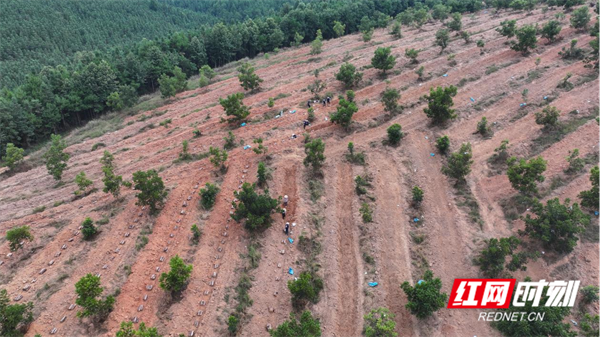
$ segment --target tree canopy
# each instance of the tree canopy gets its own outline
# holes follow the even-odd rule
[[[406,281],[402,283],[401,287],[407,296],[408,302],[405,307],[419,319],[423,319],[429,317],[436,311],[445,306],[448,299],[448,295],[441,292],[442,283],[439,278],[434,278],[431,270],[427,270],[424,274],[422,279],[413,286],[412,286]]]
[[[150,207],[151,212],[155,212],[159,208],[163,206],[167,193],[163,181],[155,170],[150,170],[146,171],[138,171],[133,173],[133,180],[136,190],[140,192],[135,195],[138,199],[137,205],[145,205]]]
[[[186,265],[182,259],[177,255],[171,259],[169,263],[170,271],[166,273],[164,271],[161,275],[159,280],[161,288],[172,293],[178,293],[182,291],[186,286],[191,274],[193,267],[192,265]]]
[[[272,220],[271,217],[272,212],[278,209],[279,200],[270,197],[269,191],[265,189],[262,194],[256,193],[256,185],[246,182],[242,184],[242,191],[234,191],[234,195],[238,202],[231,202],[234,208],[234,212],[231,216],[235,221],[239,222],[245,220],[244,226],[249,230],[259,230],[264,229],[270,226]]]

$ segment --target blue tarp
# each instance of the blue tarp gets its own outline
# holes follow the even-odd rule
[[[430,157],[431,155],[432,157],[436,155],[434,153],[430,153]]]
[[[414,223],[415,221],[415,223],[420,221],[420,219],[415,217],[413,220]]]
[[[296,111],[297,110],[293,110],[289,112],[290,114],[294,114]]]
[[[449,76],[447,75],[449,74],[445,74],[441,76],[446,77]]]
[[[294,275],[294,272],[292,268],[290,268],[289,267],[288,272],[290,275]]]
[[[246,124],[245,122],[241,124],[242,127],[247,125]]]
[[[244,150],[246,150],[252,147],[250,145],[246,145],[242,148],[244,148]]]
[[[546,99],[549,97],[545,96],[543,98],[544,100],[548,100]]]
[[[521,102],[520,107],[522,107],[526,106],[526,103],[522,103]]]
[[[419,284],[420,284],[424,282],[424,280],[420,280],[416,283]]]
[[[595,216],[598,216],[600,214],[598,213],[600,212],[596,211],[594,212]]]
[[[371,287],[374,287],[378,285],[378,283],[376,282],[370,282],[367,284]]]
[[[475,102],[475,99],[471,97],[470,96],[470,100],[473,102]]]
[[[288,240],[291,245],[294,241],[293,239],[288,237]]]

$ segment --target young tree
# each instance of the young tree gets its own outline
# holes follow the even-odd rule
[[[256,91],[260,87],[260,83],[264,81],[254,72],[256,70],[249,64],[251,63],[246,62],[236,69],[239,71],[238,78],[242,87],[246,90],[250,90],[252,92]]]
[[[354,102],[355,96],[355,94],[353,90],[347,90],[346,93],[346,100],[350,102]]]
[[[400,106],[399,108],[398,101],[401,96],[398,90],[393,88],[386,87],[386,88],[381,94],[381,102],[383,103],[385,111],[393,115],[394,115],[400,111]]]
[[[529,51],[529,49],[533,49],[537,48],[537,40],[536,36],[537,30],[534,25],[525,25],[515,31],[518,42],[511,41],[511,49],[522,52],[523,55],[526,55]]]
[[[51,134],[51,145],[48,151],[44,155],[46,162],[46,166],[49,174],[52,175],[55,180],[60,180],[63,172],[67,166],[67,162],[71,155],[63,152],[66,147],[66,143],[60,135]]]
[[[477,133],[478,133],[485,137],[491,134],[491,129],[487,124],[487,118],[483,116],[479,123],[478,121],[477,128]]]
[[[394,21],[390,33],[394,38],[398,39],[402,38],[401,23],[397,21]]]
[[[441,293],[442,281],[438,278],[433,279],[433,274],[431,270],[427,270],[424,275],[422,280],[418,282],[415,286],[412,286],[406,281],[400,286],[407,296],[408,302],[405,307],[419,319],[423,319],[429,317],[436,311],[444,307],[448,297],[447,293]]]
[[[293,313],[290,313],[290,320],[285,321],[276,328],[269,331],[270,337],[294,337],[298,336],[307,337],[321,337],[321,332],[320,323],[318,319],[313,318],[311,312],[307,310],[302,312],[299,322]]]
[[[582,6],[573,11],[573,12],[570,19],[571,26],[574,28],[582,30],[587,30],[587,25],[589,24],[591,17],[591,15],[587,6]]]
[[[167,98],[175,96],[178,93],[187,90],[187,83],[186,76],[179,67],[175,66],[172,72],[173,76],[171,77],[163,73],[158,80],[159,86],[160,91],[163,98]]]
[[[348,129],[352,122],[352,118],[353,114],[357,112],[358,108],[354,102],[349,102],[342,98],[339,101],[339,103],[335,113],[331,113],[330,118],[331,122],[335,123],[340,125],[346,129]]]
[[[436,32],[435,37],[435,44],[441,47],[441,53],[447,47],[450,37],[447,29],[441,29]]]
[[[220,150],[211,146],[209,149],[209,153],[211,156],[210,160],[211,162],[215,167],[215,168],[219,168],[222,173],[226,172],[227,168],[225,164],[228,158],[228,154],[226,150]]]
[[[581,298],[582,303],[586,304],[590,304],[594,302],[598,302],[600,298],[599,293],[599,287],[595,285],[590,285],[584,287],[580,289],[580,292],[583,296],[582,300]]]
[[[459,151],[452,153],[448,159],[447,164],[441,168],[443,173],[448,176],[457,180],[457,184],[465,182],[465,177],[470,173],[473,162],[472,157],[472,149],[470,143],[463,143]]]
[[[278,210],[279,201],[270,197],[268,189],[265,189],[262,194],[255,193],[256,185],[245,182],[243,183],[241,191],[234,191],[234,195],[238,202],[231,202],[234,208],[234,212],[231,216],[235,221],[239,222],[245,219],[245,227],[249,230],[253,231],[267,229],[270,225],[272,220],[271,215],[272,212]]]
[[[361,31],[363,42],[369,42],[372,38],[374,32],[374,28],[372,27],[367,30],[363,31]]]
[[[102,170],[104,174],[104,178],[102,180],[104,184],[103,193],[110,193],[115,197],[113,198],[118,198],[120,191],[120,187],[123,182],[122,176],[117,176],[114,172],[115,167],[114,164],[114,158],[112,154],[105,150],[103,156],[100,161],[102,165]]]
[[[201,188],[199,194],[201,198],[200,202],[202,206],[205,210],[210,210],[214,205],[216,201],[216,197],[219,192],[220,192],[220,188],[215,184],[207,183],[205,184],[205,188]]]
[[[581,200],[581,206],[588,208],[594,209],[598,209],[600,201],[599,200],[599,193],[600,171],[597,165],[590,170],[590,180],[592,184],[592,188],[589,190],[580,192],[578,196]]]
[[[191,160],[192,158],[192,157],[188,150],[189,144],[187,140],[183,140],[182,143],[182,152],[179,153],[179,160],[184,161]]]
[[[318,31],[317,29],[316,37],[311,44],[311,49],[310,54],[312,55],[316,55],[321,53],[322,51],[322,45],[323,45],[322,41],[323,39],[322,34],[320,28]]]
[[[509,141],[507,140],[503,140],[498,148],[494,149],[494,153],[492,156],[491,160],[496,163],[506,163],[506,162],[509,157],[508,151],[509,145]]]
[[[20,243],[25,240],[32,241],[34,238],[30,231],[30,226],[22,226],[20,227],[16,227],[7,231],[6,234],[6,239],[9,243],[10,250],[15,251],[22,247]]]
[[[453,31],[460,31],[462,28],[462,16],[460,13],[456,12],[452,14],[452,21],[450,21],[447,25],[448,28]]]
[[[336,80],[343,82],[346,88],[351,88],[357,85],[362,79],[363,73],[356,71],[355,66],[347,62],[340,66],[339,72],[335,74]]]
[[[303,308],[307,302],[317,303],[319,299],[319,294],[323,287],[323,280],[311,272],[305,271],[300,274],[296,280],[289,280],[287,285],[292,295],[292,304],[297,308]]]
[[[252,149],[254,153],[259,154],[266,154],[268,150],[268,147],[264,146],[262,137],[260,137],[253,140],[254,145],[255,144],[257,144],[257,147]]]
[[[270,108],[274,107],[274,98],[270,97],[268,101],[267,107],[268,106]]]
[[[156,212],[158,208],[164,206],[164,200],[167,195],[163,181],[155,170],[150,170],[146,171],[138,171],[133,174],[133,181],[135,185],[135,190],[140,191],[135,195],[138,199],[137,205],[145,205],[149,206],[152,213]]]
[[[463,39],[465,42],[467,44],[471,42],[471,34],[469,32],[465,31],[461,31],[460,35]]]
[[[540,112],[535,112],[535,120],[536,124],[544,126],[544,129],[549,130],[556,126],[558,123],[558,119],[560,114],[560,110],[553,106],[547,106]]]
[[[418,68],[415,72],[418,76],[418,80],[421,81],[423,80],[424,74],[424,70],[425,70],[424,66],[422,66]]]
[[[528,162],[524,159],[517,160],[514,156],[507,161],[508,167],[507,175],[512,187],[525,195],[534,195],[538,193],[536,182],[542,182],[546,179],[542,174],[546,169],[547,162],[540,156],[539,157],[531,159]]]
[[[541,37],[547,39],[549,44],[555,41],[562,28],[559,22],[555,20],[551,20],[546,23],[542,28],[541,33]]]
[[[512,255],[516,248],[518,247],[520,240],[513,236],[499,239],[492,238],[488,240],[485,240],[486,246],[475,260],[475,262],[480,268],[483,275],[488,278],[497,278],[503,276],[506,257]]]
[[[264,162],[259,162],[257,170],[257,185],[260,187],[266,186],[268,178],[269,178],[269,173]]]
[[[438,150],[441,154],[446,154],[449,149],[450,145],[450,140],[448,136],[445,135],[436,139],[436,146]]]
[[[387,140],[389,145],[396,146],[404,136],[402,129],[400,125],[396,123],[387,128]]]
[[[214,78],[216,74],[214,70],[208,65],[203,65],[200,70],[207,78],[209,81],[213,79]]]
[[[447,19],[450,14],[450,10],[451,8],[440,3],[437,4],[432,7],[432,18],[441,22],[442,22]]]
[[[81,232],[83,236],[84,240],[88,241],[92,239],[98,232],[97,228],[94,225],[94,223],[92,219],[88,217],[86,217],[84,221],[82,223],[82,228]]]
[[[415,207],[419,207],[423,200],[424,196],[424,192],[420,187],[416,186],[414,186],[412,190],[412,202]]]
[[[570,201],[567,197],[564,204],[561,204],[559,199],[555,198],[547,201],[545,206],[537,201],[532,208],[532,212],[537,217],[533,217],[528,213],[524,219],[525,223],[525,231],[519,231],[519,235],[528,235],[532,238],[540,240],[544,247],[548,249],[554,250],[559,253],[570,253],[577,244],[579,234],[585,231],[585,227],[589,224],[590,220],[589,216],[583,213],[580,209],[577,203],[570,205]]]
[[[506,20],[501,22],[501,24],[500,28],[498,28],[495,30],[501,34],[501,35],[506,37],[509,39],[515,36],[516,30],[516,20]]]
[[[236,138],[232,131],[228,131],[228,136],[224,137],[223,139],[225,142],[223,146],[224,150],[230,150],[236,147]]]
[[[202,88],[208,86],[210,83],[210,81],[202,69],[201,71],[200,69],[199,76],[198,84],[200,88]]]
[[[295,32],[294,37],[294,41],[290,43],[291,46],[296,47],[301,45],[303,40],[304,40],[304,36],[300,34],[297,32]]]
[[[18,337],[23,336],[23,331],[33,320],[33,303],[29,302],[26,304],[10,304],[10,299],[6,289],[0,289],[0,336]]]
[[[2,159],[10,170],[14,170],[17,166],[23,159],[23,157],[24,149],[19,148],[13,145],[15,144],[11,143],[7,143],[6,148],[5,156]]]
[[[567,174],[573,174],[581,172],[584,169],[585,165],[585,161],[584,159],[579,157],[579,150],[577,149],[572,150],[574,151],[569,151],[569,155],[565,158],[569,164],[568,168],[563,171]]]
[[[202,234],[202,232],[196,224],[193,224],[191,227],[192,239],[191,239],[193,244],[196,245],[198,244]]]
[[[411,60],[411,63],[418,63],[418,62],[417,58],[420,51],[412,48],[410,49],[406,49],[405,52],[405,56]]]
[[[476,44],[478,48],[484,48],[485,44],[485,42],[484,41],[480,39],[481,40],[477,40]]]
[[[446,122],[447,120],[456,118],[455,110],[450,108],[454,105],[452,98],[457,95],[457,88],[453,86],[446,87],[444,88],[439,86],[435,89],[430,87],[430,94],[425,96],[428,101],[428,108],[424,109],[425,114],[432,119],[433,124],[441,124]]]
[[[160,277],[160,287],[166,291],[171,292],[171,296],[177,294],[184,290],[192,273],[193,265],[186,265],[184,261],[177,255],[171,259],[169,263],[170,269],[169,273],[162,273]]]
[[[93,183],[91,180],[87,179],[85,172],[81,171],[75,178],[75,183],[77,184],[78,188],[79,189],[74,192],[75,195],[85,194],[88,187],[92,185]]]
[[[338,21],[334,21],[333,31],[334,31],[336,37],[340,37],[343,36],[345,31],[346,25],[345,25]]]
[[[600,335],[600,315],[597,314],[593,315],[586,312],[581,319],[579,323],[580,328],[581,332],[584,337],[595,337]]]
[[[230,120],[232,121],[238,121],[246,119],[250,113],[250,108],[243,104],[244,93],[235,93],[237,94],[228,95],[227,99],[223,99],[219,98],[219,102],[224,109],[227,116],[232,116],[235,117]]]
[[[429,13],[427,9],[425,8],[421,8],[413,12],[414,13],[413,17],[414,21],[413,22],[415,27],[419,29],[429,20]]]
[[[365,323],[364,324],[364,333],[366,337],[395,337],[398,335],[395,331],[395,320],[394,322],[395,315],[386,308],[381,307],[376,309],[372,309],[368,314],[364,316]]]
[[[77,296],[75,303],[84,309],[81,311],[77,312],[77,317],[81,318],[88,317],[92,317],[97,321],[101,322],[105,320],[113,309],[113,307],[115,300],[113,296],[107,296],[106,300],[97,299],[102,293],[104,289],[100,285],[100,277],[90,274],[88,274],[81,278],[75,285],[76,292]]]
[[[385,74],[386,71],[393,68],[396,63],[396,59],[391,53],[391,48],[378,47],[375,52],[374,56],[371,60],[371,65],[375,68],[381,70]]]
[[[326,158],[324,155],[325,148],[325,144],[320,137],[312,140],[305,144],[305,150],[306,156],[303,162],[305,166],[312,166],[313,172],[319,172]]]
[[[144,322],[140,322],[138,330],[135,329],[132,322],[121,322],[120,329],[116,332],[116,337],[163,337],[158,332],[156,328],[154,327],[147,328]]]

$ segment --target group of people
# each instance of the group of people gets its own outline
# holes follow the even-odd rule
[[[321,102],[323,106],[325,106],[331,104],[331,97],[327,96],[329,97],[323,98]],[[308,108],[311,108],[311,105],[312,101],[310,100],[308,100],[307,103]],[[316,101],[314,102],[318,102],[320,101]]]
[[[286,212],[286,208],[288,204],[289,200],[289,199],[288,195],[284,195],[283,200],[283,205],[284,207],[281,212],[282,215],[282,219],[285,220]],[[284,229],[284,233],[287,235],[289,235],[289,222],[286,222],[285,225]]]

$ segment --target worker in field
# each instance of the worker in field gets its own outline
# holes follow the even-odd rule
[[[286,222],[284,229],[285,234],[288,235],[289,235],[289,222]]]
[[[282,219],[285,219],[286,213],[286,208],[283,208],[281,212],[282,216]]]
[[[287,207],[288,203],[289,200],[288,195],[284,195],[283,199],[283,203],[284,207]]]
[[[308,108],[311,108],[311,100],[308,100],[307,103]]]
[[[310,123],[308,120],[304,120],[303,124],[303,128],[306,129],[307,126],[311,124]]]
[[[327,104],[329,105],[331,101],[331,99],[329,96],[325,99],[327,100]]]

